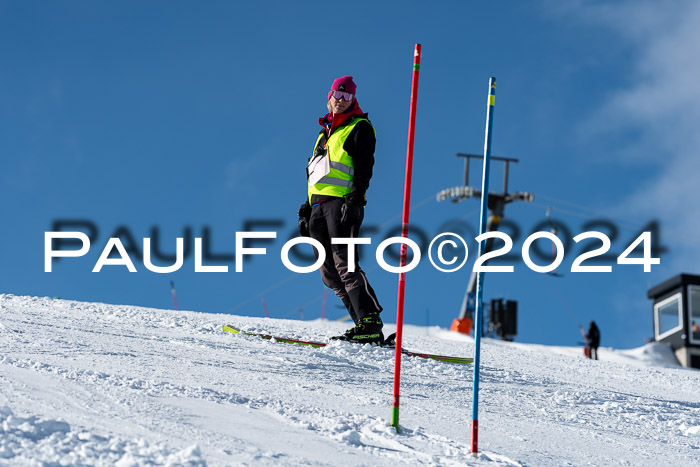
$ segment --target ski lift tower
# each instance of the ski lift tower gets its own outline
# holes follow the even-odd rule
[[[489,214],[486,231],[497,231],[501,220],[504,216],[505,206],[514,201],[532,202],[535,194],[527,192],[508,193],[509,163],[518,163],[518,159],[491,156],[491,161],[499,161],[505,164],[504,168],[503,193],[489,193],[487,200]],[[441,191],[437,194],[437,201],[440,202],[449,199],[453,202],[457,203],[473,197],[481,198],[481,190],[469,185],[469,167],[471,159],[484,159],[483,155],[457,153],[457,157],[465,157],[463,186],[452,187]],[[473,270],[462,303],[459,318],[454,319],[451,330],[469,334],[473,324],[473,313],[475,309],[477,274]],[[486,242],[482,255],[492,251],[493,238],[489,238]]]

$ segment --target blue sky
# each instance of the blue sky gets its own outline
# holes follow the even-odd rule
[[[658,220],[665,253],[648,274],[639,266],[614,266],[611,273],[572,273],[567,271],[580,248],[568,250],[559,278],[533,273],[519,259],[513,273],[487,274],[484,297],[519,301],[519,341],[571,345],[581,340],[576,325],[594,319],[600,324],[604,346],[633,347],[652,335],[651,303],[645,297],[650,287],[680,272],[698,273],[700,239],[696,212],[700,110],[700,61],[696,61],[700,7],[695,1],[674,2],[674,8],[652,2],[495,2],[387,3],[358,1],[349,9],[309,2],[0,2],[0,189],[3,227],[0,245],[0,292],[171,308],[169,281],[174,279],[181,309],[261,316],[264,298],[273,317],[319,318],[323,288],[318,274],[296,275],[283,268],[278,253],[296,227],[296,212],[305,195],[304,166],[318,131],[317,118],[323,114],[327,90],[335,77],[351,73],[358,84],[358,100],[378,131],[376,162],[364,225],[375,226],[374,245],[400,223],[413,46],[423,44],[416,135],[411,222],[433,236],[458,222],[477,232],[479,201],[436,203],[437,191],[461,184],[463,165],[456,152],[482,152],[488,78],[495,75],[498,83],[492,154],[520,159],[510,170],[510,190],[535,193],[535,203],[513,203],[506,208],[506,218],[522,229],[513,251],[519,253],[524,237],[545,219],[546,208],[576,236],[593,219],[607,219],[620,231],[610,252],[621,253],[649,221]],[[175,239],[189,226],[196,237],[209,227],[213,253],[234,253],[235,233],[252,219],[281,221],[277,240],[267,244],[268,254],[245,263],[244,271],[223,273],[195,273],[192,255],[180,271],[165,275],[148,272],[136,256],[137,274],[115,266],[91,272],[108,239],[121,225],[140,243],[157,226],[163,251],[174,252]],[[458,313],[470,272],[441,273],[425,262],[407,276],[406,323],[448,326]],[[50,274],[43,271],[43,236],[57,219],[88,220],[100,229],[88,256],[56,262]],[[371,246],[361,261],[385,308],[385,322],[396,320],[397,276],[378,269]],[[501,190],[502,167],[493,165],[492,190]],[[326,311],[331,319],[344,315],[332,298]],[[481,169],[472,167],[472,185]],[[471,265],[477,246],[471,239]]]

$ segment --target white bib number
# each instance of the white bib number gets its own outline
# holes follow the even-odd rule
[[[309,183],[310,185],[314,185],[320,181],[324,177],[330,173],[330,161],[329,156],[327,151],[321,156],[316,156],[311,160],[307,166],[307,171]]]

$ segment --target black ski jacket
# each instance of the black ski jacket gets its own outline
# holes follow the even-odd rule
[[[590,347],[594,348],[598,348],[600,343],[600,333],[599,329],[595,323],[591,321],[587,336],[589,343]]]

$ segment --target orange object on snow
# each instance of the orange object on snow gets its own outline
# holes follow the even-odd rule
[[[473,326],[473,320],[470,318],[456,318],[453,322],[450,329],[452,331],[458,332],[466,334],[470,334],[472,330]]]

